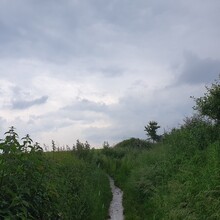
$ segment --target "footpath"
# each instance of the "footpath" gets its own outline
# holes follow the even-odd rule
[[[114,181],[109,175],[109,177],[110,185],[113,196],[110,206],[109,211],[109,216],[108,220],[122,220],[124,219],[123,210],[122,199],[123,201],[123,191],[119,188],[115,186]]]

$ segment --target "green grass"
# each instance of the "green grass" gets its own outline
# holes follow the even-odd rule
[[[108,214],[108,208],[112,197],[108,179],[105,173],[92,160],[86,161],[85,158],[92,159],[93,151],[83,152],[80,156],[74,152],[55,152],[43,153],[41,148],[37,145],[32,146],[32,141],[28,135],[21,145],[18,140],[18,136],[14,131],[13,127],[6,134],[6,138],[0,144],[0,148],[3,152],[0,156],[0,219],[43,219],[47,220],[62,219],[87,220],[91,220],[95,219],[100,220],[106,219]]]
[[[106,173],[114,178],[115,182],[124,192],[123,202],[126,220],[169,220],[196,219],[200,220],[207,219],[214,220],[220,219],[220,127],[209,122],[198,119],[193,119],[182,126],[163,135],[162,141],[158,143],[150,143],[146,141],[133,138],[119,143],[113,148],[106,146],[100,150],[91,150],[88,143],[84,144],[78,141],[73,151],[48,152],[44,153],[38,144],[33,144],[28,134],[23,140],[23,143],[19,143],[17,135],[12,127],[0,143],[0,149],[2,153],[0,157],[0,219],[63,219],[86,220],[102,220],[107,218],[110,201],[112,197],[108,179]]]
[[[172,130],[170,133],[165,135],[162,142],[157,144],[146,144],[147,148],[139,148],[140,139],[132,139],[124,141],[113,148],[104,149],[99,154],[100,163],[105,171],[112,175],[115,179],[117,184],[121,187],[124,192],[124,202],[126,220],[136,220],[153,219],[157,220],[166,219],[171,219],[175,220],[182,219],[220,219],[220,143],[218,134],[219,128],[207,123],[199,122],[194,124],[180,127],[182,128]]]
[[[94,163],[88,163],[83,160],[79,159],[71,152],[50,152],[47,156],[53,159],[56,164],[58,168],[57,173],[57,179],[58,185],[62,185],[61,190],[61,195],[60,200],[61,204],[65,204],[69,214],[63,219],[68,219],[70,215],[74,219],[105,219],[108,213],[108,209],[111,198],[111,194],[108,179],[105,173]]]

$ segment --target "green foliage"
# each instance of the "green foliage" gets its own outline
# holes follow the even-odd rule
[[[60,216],[64,219],[83,219],[87,220],[100,219],[100,220],[105,219],[108,211],[108,207],[110,202],[111,196],[108,179],[104,172],[98,168],[95,164],[87,163],[83,160],[80,160],[74,155],[70,152],[55,152],[54,155],[47,153],[48,157],[53,158],[54,163],[53,167],[55,167],[53,178],[53,182],[56,184],[55,187],[59,200],[57,200],[57,205],[59,212]]]
[[[4,219],[35,219],[56,218],[55,210],[50,201],[52,196],[48,190],[48,184],[46,175],[48,171],[48,164],[47,164],[41,149],[38,144],[32,145],[32,141],[28,134],[25,138],[22,138],[24,144],[20,144],[18,140],[18,136],[13,126],[11,127],[8,132],[5,133],[6,137],[2,141],[0,146],[2,151],[0,158],[0,164],[1,162],[0,171],[0,216]],[[48,208],[46,213],[45,206]]]
[[[124,140],[121,142],[117,144],[116,144],[114,148],[119,148],[130,149],[128,148],[133,149],[140,149],[138,150],[145,149],[150,149],[152,145],[150,142],[143,140],[142,140],[138,138],[129,138],[131,139]]]
[[[106,141],[104,141],[103,146],[104,149],[111,147],[110,146],[108,142]]]
[[[175,152],[179,150],[183,151],[183,154],[191,155],[198,149],[202,150],[208,147],[208,145],[218,139],[218,130],[216,130],[216,126],[212,124],[210,120],[207,120],[197,115],[194,115],[194,116],[190,118],[188,117],[184,120],[184,124],[182,125],[180,129],[172,129],[172,130],[169,134],[165,134],[164,137],[163,142],[165,143],[169,143],[173,145],[172,151]]]
[[[12,125],[12,127],[10,127],[9,131],[5,132],[6,137],[5,138],[0,144],[0,148],[3,152],[3,154],[15,153],[20,151],[20,145],[17,139],[18,139],[18,136],[16,132],[15,133],[15,129]]]
[[[118,144],[113,148],[104,149],[100,152],[99,157],[100,164],[109,174],[113,176],[117,184],[121,187],[124,192],[124,198],[123,203],[125,210],[125,216],[127,220],[132,220],[153,219],[157,220],[164,219],[219,219],[220,215],[219,209],[220,205],[220,190],[219,186],[220,160],[220,150],[219,127],[203,117],[196,115],[190,118],[186,118],[183,125],[177,129],[173,129],[168,133],[164,134],[162,142],[155,144],[153,148],[136,148],[131,144],[134,140],[126,140]],[[120,154],[123,149],[123,157],[115,156]]]
[[[204,95],[203,97],[198,98],[194,98],[196,103],[196,106],[194,106],[194,109],[198,111],[201,115],[206,116],[214,120],[219,124],[220,124],[220,77],[219,75],[219,79],[215,81],[210,88],[206,87],[207,91]]]
[[[160,137],[161,136],[157,135],[157,129],[161,127],[157,125],[159,124],[155,121],[150,121],[148,125],[146,126],[145,127],[145,131],[147,132],[147,136],[149,136],[149,140],[153,140],[151,141],[155,142],[159,141]]]
[[[13,126],[5,134],[5,138],[1,140],[0,147],[1,152],[0,159],[0,219],[68,219],[81,220],[106,219],[108,213],[108,209],[111,197],[111,193],[108,179],[104,172],[97,167],[95,163],[91,159],[89,163],[77,156],[71,152],[56,152],[56,147],[54,142],[52,142],[53,152],[43,153],[42,149],[38,143],[33,144],[33,142],[29,135],[27,135],[21,139],[23,143],[19,144],[18,136]],[[78,150],[81,150],[80,147],[87,151],[87,158],[90,153],[88,143],[82,145],[77,141]],[[82,158],[85,159],[84,155]]]
[[[78,158],[83,159],[87,161],[91,161],[92,159],[92,155],[93,151],[90,150],[90,145],[87,141],[84,143],[83,143],[78,140],[77,139],[76,145],[73,145],[73,149],[72,151]]]

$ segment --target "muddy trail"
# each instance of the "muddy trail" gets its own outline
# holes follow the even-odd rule
[[[124,219],[123,210],[122,200],[123,198],[123,193],[121,189],[115,186],[114,181],[111,177],[109,177],[110,185],[113,196],[110,206],[109,211],[109,216],[108,220],[122,220]]]

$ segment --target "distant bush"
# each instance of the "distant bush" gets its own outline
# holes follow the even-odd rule
[[[126,150],[122,148],[119,148],[117,149],[113,147],[114,148],[103,148],[103,154],[105,154],[105,155],[116,159],[120,159],[124,157],[126,153]]]
[[[212,143],[216,140],[218,139],[218,133],[215,125],[213,125],[211,121],[197,115],[195,115],[191,117],[187,117],[184,121],[184,124],[178,129],[174,129],[169,133],[164,134],[163,142],[169,144],[175,152],[178,149],[183,151],[187,154],[192,154],[196,149],[202,150],[208,147],[208,145]]]
[[[87,161],[91,161],[93,156],[93,152],[90,148],[90,144],[86,141],[87,142],[83,143],[78,140],[77,141],[75,145],[73,145],[72,153],[80,159],[83,159]]]
[[[152,145],[150,142],[143,140],[142,140],[138,138],[132,138],[125,140],[119,143],[114,146],[116,148],[126,148],[141,149],[149,149],[153,146]]]

